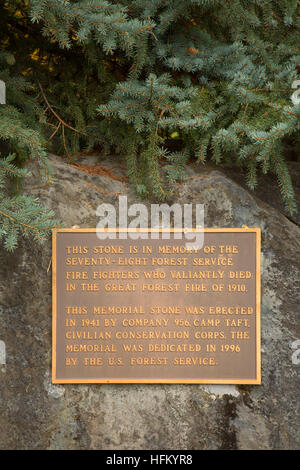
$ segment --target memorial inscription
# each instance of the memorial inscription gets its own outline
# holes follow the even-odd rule
[[[204,246],[198,250],[186,248],[184,230],[181,239],[174,238],[174,230],[170,234],[170,239],[163,239],[161,231],[153,229],[139,229],[148,233],[148,239],[119,238],[118,228],[115,239],[99,240],[95,229],[62,229],[53,232],[53,334],[52,383],[227,383],[261,384],[260,357],[260,228],[241,229],[228,228],[224,229],[204,229]],[[150,238],[154,231],[159,238]]]

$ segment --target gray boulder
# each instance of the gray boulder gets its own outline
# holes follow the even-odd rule
[[[177,186],[173,202],[205,204],[205,226],[210,227],[240,227],[244,225],[262,227],[262,385],[246,386],[222,385],[97,384],[89,385],[52,385],[51,377],[51,242],[40,245],[25,238],[13,254],[0,250],[0,448],[5,449],[184,449],[296,449],[300,448],[299,429],[299,383],[298,378],[300,358],[299,304],[300,236],[299,226],[274,207],[250,193],[224,171],[209,167],[201,169],[190,165],[187,182]],[[31,164],[33,176],[24,189],[40,198],[67,226],[96,227],[95,209],[102,202],[118,203],[118,194],[127,195],[129,204],[138,201],[127,181],[126,172],[115,159],[82,158],[73,165],[58,157],[51,156],[50,160],[55,178],[54,185],[44,187],[37,177],[38,170],[35,164]],[[272,200],[271,191],[277,192],[276,188],[271,188],[268,197]]]

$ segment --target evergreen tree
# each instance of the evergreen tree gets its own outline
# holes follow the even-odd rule
[[[100,144],[105,151],[123,154],[127,162],[129,175],[140,195],[153,194],[159,199],[167,198],[172,184],[167,184],[160,169],[160,162],[165,161],[165,173],[170,183],[184,178],[184,169],[189,158],[195,158],[200,164],[210,158],[217,163],[244,166],[247,170],[247,183],[252,190],[257,185],[257,171],[272,172],[277,175],[280,190],[288,212],[292,214],[296,210],[294,195],[285,152],[286,145],[299,150],[300,106],[291,102],[292,85],[299,77],[299,8],[297,0],[117,0],[13,0],[2,5],[0,44],[6,59],[13,50],[17,62],[11,68],[17,85],[12,88],[6,66],[0,73],[0,79],[7,81],[9,104],[1,107],[3,127],[0,136],[10,140],[17,154],[34,154],[45,164],[45,148],[42,143],[41,132],[46,132],[51,141],[58,138],[60,151],[68,155]],[[34,145],[24,138],[29,125],[33,129]],[[13,125],[22,128],[22,142],[13,131]],[[26,100],[21,102],[16,90],[26,95]],[[5,130],[5,123],[12,126]],[[29,40],[24,43],[24,34]]]
[[[209,154],[217,164],[223,160],[234,161],[247,167],[249,187],[253,189],[256,184],[257,169],[276,172],[283,199],[290,214],[295,210],[294,194],[283,150],[284,140],[299,139],[299,106],[291,103],[292,83],[298,78],[299,52],[299,10],[297,0],[236,0],[232,1],[208,0],[132,0],[112,2],[94,0],[84,1],[50,1],[32,0],[31,16],[33,21],[43,22],[43,34],[67,48],[71,47],[70,37],[71,31],[75,41],[88,47],[96,43],[109,58],[116,56],[126,62],[128,70],[125,80],[117,85],[106,104],[98,107],[100,113],[112,129],[110,137],[117,136],[125,152],[130,149],[127,159],[130,173],[140,182],[137,187],[144,191],[144,186],[162,196],[158,162],[162,155],[167,155],[161,146],[171,133],[178,132],[183,144],[181,155],[169,156],[169,177],[181,176],[188,155],[194,155],[203,163]],[[137,138],[132,140],[131,132],[120,141],[118,129],[121,122],[134,129]],[[141,166],[145,169],[144,178],[138,171]],[[136,162],[147,159],[147,165]]]
[[[2,147],[6,147],[6,151],[13,149],[13,153],[9,153],[4,158],[0,158],[0,240],[4,241],[5,248],[11,251],[17,246],[18,234],[29,235],[40,241],[44,240],[47,232],[58,225],[58,221],[53,220],[54,213],[41,206],[36,198],[20,194],[18,187],[21,179],[30,176],[29,172],[17,166],[15,162],[19,163],[26,158],[37,158],[41,166],[43,175],[47,182],[51,184],[51,178],[47,161],[47,156],[42,135],[39,131],[39,109],[35,100],[26,93],[31,87],[22,77],[11,77],[8,66],[14,64],[14,55],[1,52],[0,57],[0,77],[4,82],[8,91],[7,99],[10,104],[0,104],[0,141],[2,141]]]
[[[7,186],[6,181],[7,177],[16,179],[30,176],[30,173],[23,169],[16,167],[13,163],[15,156],[13,153],[4,158],[0,159],[0,240],[4,240],[4,247],[11,252],[16,247],[19,234],[32,237],[38,241],[44,241],[47,233],[52,229],[59,227],[58,221],[55,220],[53,211],[50,211],[41,206],[37,198],[20,194],[10,196],[7,192]]]

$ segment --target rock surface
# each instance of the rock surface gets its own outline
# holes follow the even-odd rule
[[[39,245],[27,240],[21,241],[17,250],[12,255],[0,250],[0,335],[2,360],[0,366],[0,449],[186,449],[296,449],[300,448],[299,429],[299,388],[300,336],[299,325],[300,231],[298,226],[273,207],[249,193],[223,171],[190,167],[187,181],[178,187],[174,201],[205,204],[205,227],[220,227],[259,226],[262,230],[262,386],[208,385],[137,385],[133,384],[55,385],[51,384],[51,242]],[[94,227],[97,222],[95,210],[102,201],[117,204],[118,194],[127,195],[129,204],[136,202],[135,194],[127,183],[124,169],[113,159],[100,160],[83,158],[77,166],[68,164],[59,157],[50,157],[56,182],[51,186],[42,187],[36,175],[36,167],[32,163],[33,177],[26,188],[46,203],[67,226]],[[95,166],[88,168],[81,165],[87,164]]]

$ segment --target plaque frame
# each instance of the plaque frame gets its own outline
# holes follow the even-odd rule
[[[223,384],[260,385],[262,380],[261,373],[261,258],[261,229],[257,227],[252,228],[245,226],[241,228],[192,228],[188,229],[184,228],[105,228],[101,229],[97,228],[64,228],[52,230],[52,384],[80,384],[113,383],[122,383],[126,384],[133,383],[140,383],[149,384],[153,383],[186,384]],[[56,248],[56,234],[64,232],[82,233],[97,232],[154,232],[217,232],[221,233],[228,232],[232,232],[247,233],[251,232],[256,234],[256,284],[255,288],[256,296],[256,379],[161,379],[134,379],[130,378],[118,379],[113,378],[111,379],[60,379],[56,377],[56,343],[57,299],[56,281],[57,277]]]

